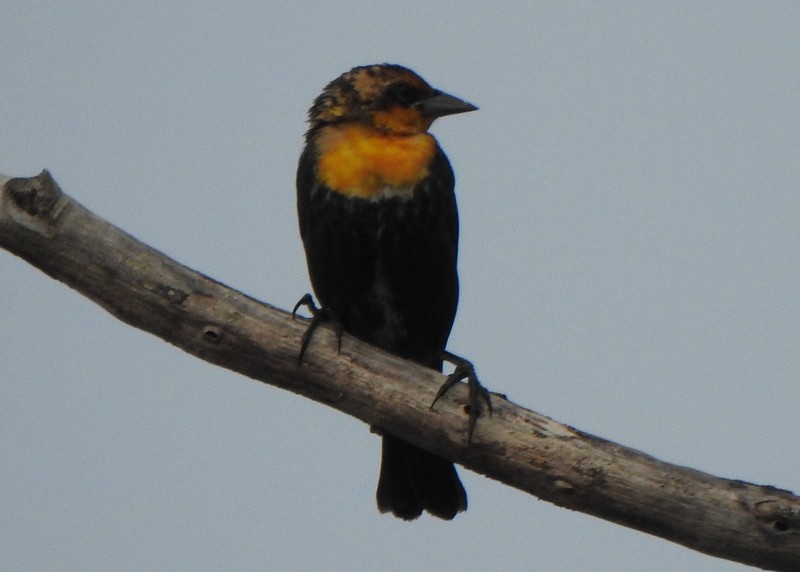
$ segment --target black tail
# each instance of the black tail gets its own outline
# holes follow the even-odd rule
[[[381,472],[377,490],[377,502],[380,512],[391,512],[396,516],[405,520],[412,520],[418,517],[424,510],[439,518],[450,520],[459,512],[466,510],[467,506],[466,494],[453,464],[449,461],[390,435],[383,435]]]

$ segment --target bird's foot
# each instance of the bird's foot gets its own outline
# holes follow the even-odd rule
[[[332,324],[337,337],[337,352],[341,352],[342,334],[342,329],[341,324],[331,312],[325,308],[319,308],[315,303],[313,297],[310,293],[306,293],[295,305],[292,311],[292,318],[295,319],[297,312],[301,307],[305,307],[311,315],[311,319],[308,327],[302,336],[300,349],[298,357],[298,365],[300,365],[316,329],[324,322],[329,322]]]
[[[454,385],[461,381],[466,380],[468,387],[468,404],[466,408],[468,413],[468,444],[471,444],[472,438],[477,420],[481,415],[485,406],[488,413],[492,415],[492,406],[490,393],[480,382],[477,376],[474,365],[468,360],[446,351],[443,354],[443,359],[454,365],[455,369],[448,377],[439,389],[430,407],[432,409],[439,399],[445,395]]]

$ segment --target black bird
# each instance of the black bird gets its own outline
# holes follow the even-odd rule
[[[476,110],[475,106],[433,88],[412,71],[399,65],[384,64],[356,67],[328,84],[309,109],[309,126],[297,173],[298,215],[311,281],[324,314],[345,332],[405,358],[439,371],[456,311],[458,296],[457,258],[458,242],[458,216],[454,190],[454,175],[448,159],[428,129],[437,117]],[[411,521],[424,511],[448,520],[467,507],[467,497],[453,463],[389,434],[384,434],[381,472],[377,492],[378,509]]]

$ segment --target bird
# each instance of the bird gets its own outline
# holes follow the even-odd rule
[[[394,64],[356,66],[329,83],[310,107],[304,148],[299,159],[296,182],[298,221],[312,287],[321,307],[312,313],[335,324],[340,337],[343,332],[429,368],[442,371],[446,345],[456,314],[459,290],[457,268],[459,225],[452,166],[436,140],[428,131],[436,118],[477,110],[473,104],[434,88],[409,68]],[[382,461],[376,496],[378,510],[409,521],[425,512],[448,521],[467,508],[467,495],[452,462],[382,431]],[[313,320],[303,343],[300,360],[314,326]],[[295,306],[312,303],[313,299],[308,295]]]

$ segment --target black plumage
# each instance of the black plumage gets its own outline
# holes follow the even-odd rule
[[[323,309],[339,323],[343,331],[397,355],[441,371],[443,354],[455,316],[458,298],[457,256],[458,250],[458,220],[453,171],[443,151],[427,132],[427,126],[439,115],[471,110],[475,107],[433,89],[407,69],[395,66],[372,66],[353,69],[329,85],[310,110],[310,126],[297,171],[297,204],[300,228],[313,289]],[[430,156],[420,168],[423,176],[409,185],[380,183],[372,196],[362,196],[326,186],[320,172],[320,160],[332,132],[352,122],[373,128],[373,114],[381,111],[402,114],[406,110],[422,110],[425,101],[438,98],[453,107],[425,118],[423,110],[408,116],[425,127],[408,136],[423,135],[433,141]],[[466,495],[452,463],[391,435],[384,435],[382,468],[377,493],[378,508],[404,519],[417,518],[423,510],[448,520],[467,507]],[[388,128],[377,129],[375,137],[397,135]]]

